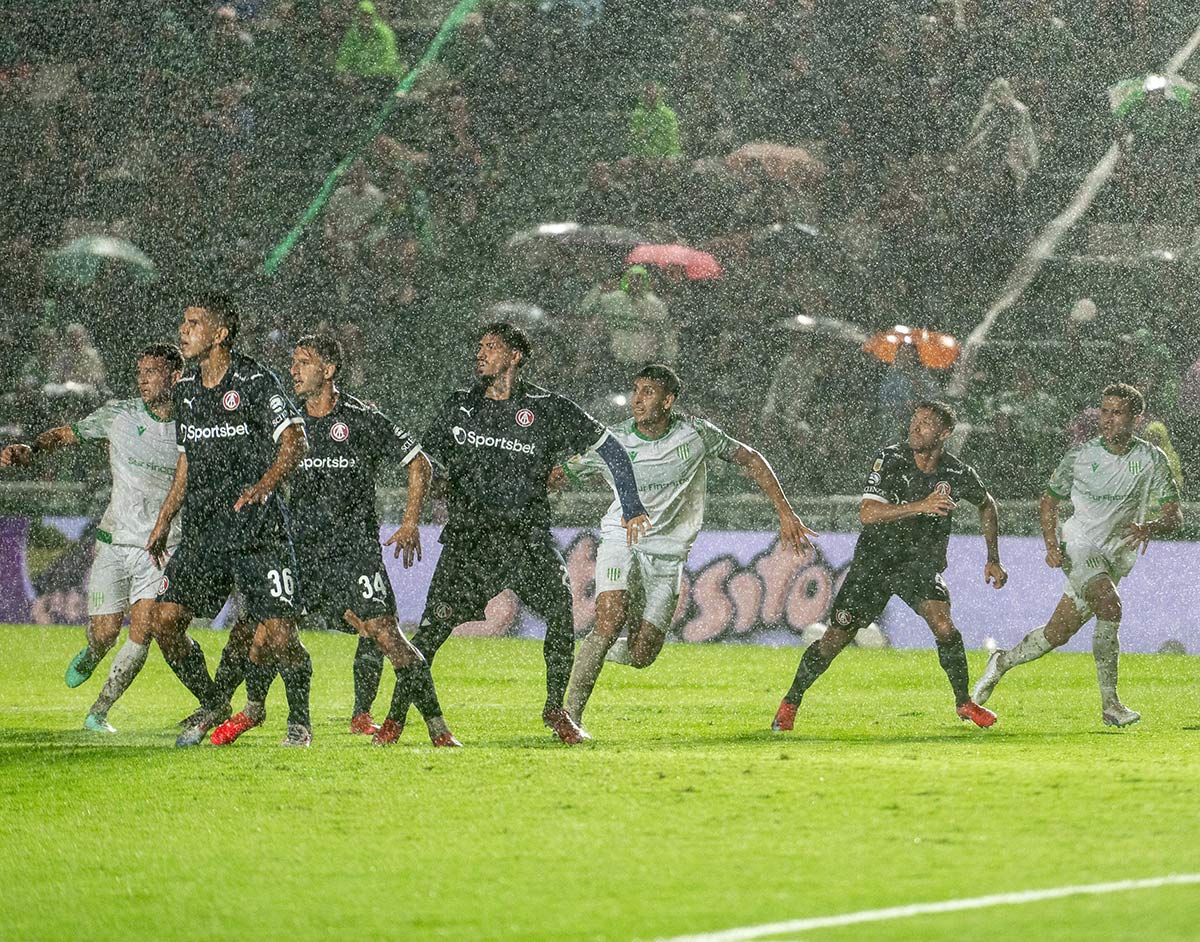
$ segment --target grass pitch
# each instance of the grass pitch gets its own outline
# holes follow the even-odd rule
[[[1125,656],[1122,696],[1147,718],[1127,731],[1106,730],[1100,723],[1093,667],[1087,655],[1053,655],[1008,676],[992,701],[1001,722],[987,732],[959,723],[934,652],[847,651],[808,695],[793,735],[766,730],[800,649],[670,645],[649,671],[607,666],[586,718],[596,742],[573,750],[558,745],[540,725],[543,678],[540,644],[513,640],[452,640],[434,668],[447,717],[466,749],[433,751],[414,713],[402,744],[385,751],[347,733],[354,639],[339,635],[305,636],[314,658],[314,745],[309,751],[280,749],[286,710],[279,682],[273,689],[268,724],[227,749],[174,750],[174,722],[194,705],[157,654],[110,718],[119,734],[101,737],[78,728],[110,662],[77,691],[64,688],[61,672],[83,642],[80,629],[3,627],[0,636],[0,937],[15,939],[459,939],[610,940],[648,939],[985,894],[1200,872],[1200,662],[1184,656]],[[1191,940],[1199,935],[1200,886],[1175,886],[764,937],[902,940],[1017,939]],[[214,667],[224,634],[197,632]],[[382,714],[392,686],[387,671],[376,714]]]

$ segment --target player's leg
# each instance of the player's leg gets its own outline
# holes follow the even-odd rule
[[[223,649],[214,678],[214,683],[227,703],[231,702],[234,694],[245,678],[250,649],[257,626],[250,616],[244,614],[245,608],[244,600],[238,599],[237,609],[238,617],[230,630],[229,637]]]
[[[581,640],[572,671],[566,702],[566,707],[572,718],[579,723],[606,660],[612,652],[626,626],[628,607],[628,586],[635,563],[633,553],[624,539],[604,536],[597,549],[595,569],[596,619],[593,629]]]
[[[524,548],[510,586],[528,607],[544,620],[546,628],[543,650],[546,669],[546,698],[542,714],[543,722],[564,744],[573,745],[590,738],[577,724],[564,705],[574,654],[574,621],[572,592],[567,566],[551,535],[547,533]]]
[[[378,732],[378,727],[372,719],[372,711],[382,676],[385,654],[376,640],[367,634],[359,634],[352,669],[354,700],[352,711],[351,728],[352,732],[365,734]]]
[[[154,600],[143,598],[134,603],[130,611],[130,627],[127,640],[114,657],[108,676],[97,698],[90,709],[84,724],[85,728],[93,730],[114,731],[107,721],[108,712],[128,688],[144,666],[147,659],[152,635],[152,626],[150,616]]]
[[[939,662],[950,683],[958,716],[985,728],[995,724],[996,714],[977,705],[970,698],[968,665],[962,637],[952,620],[949,601],[940,599],[924,599],[915,606],[915,610],[926,622],[935,638]]]
[[[1124,706],[1117,694],[1120,647],[1118,634],[1122,615],[1122,605],[1115,579],[1098,578],[1089,583],[1085,590],[1085,601],[1096,616],[1093,640],[1093,651],[1101,697],[1102,719],[1105,725],[1124,727],[1137,722],[1142,718],[1139,713]]]
[[[642,589],[640,612],[631,610],[629,621],[629,665],[638,669],[646,668],[656,660],[661,651],[678,605],[684,562],[681,558],[637,553],[638,571]]]
[[[791,685],[780,704],[771,727],[776,731],[790,731],[794,726],[795,715],[805,693],[828,668],[834,659],[850,644],[858,630],[874,621],[884,609],[893,591],[885,575],[865,568],[859,568],[852,564],[831,608],[830,623],[821,638],[811,644],[805,649]]]
[[[115,644],[120,634],[126,612],[130,605],[130,574],[120,550],[109,543],[97,542],[95,546],[95,558],[90,571],[88,589],[89,623],[86,630],[86,646],[73,657],[65,672],[65,684],[71,688],[77,687],[87,681],[102,659]]]

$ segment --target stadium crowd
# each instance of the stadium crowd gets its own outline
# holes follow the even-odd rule
[[[884,364],[863,342],[902,324],[966,338],[1037,231],[1063,208],[1110,143],[1133,130],[1113,178],[985,348],[959,407],[971,426],[963,456],[991,468],[997,497],[1034,496],[1066,444],[1092,432],[1087,407],[1105,381],[1131,381],[1147,395],[1150,434],[1186,469],[1200,442],[1200,353],[1188,315],[1195,286],[1192,111],[1155,102],[1118,117],[1105,91],[1116,82],[1158,71],[1194,26],[1190,4],[1063,0],[895,4],[768,0],[642,3],[614,0],[483,1],[375,137],[369,123],[430,41],[449,4],[295,0],[127,5],[92,0],[58,10],[12,3],[0,34],[0,113],[7,206],[0,219],[1,424],[8,439],[63,421],[131,384],[123,366],[143,344],[174,336],[180,284],[216,283],[238,294],[246,349],[282,371],[298,337],[323,324],[336,328],[347,351],[346,386],[420,427],[424,410],[464,373],[463,340],[498,315],[524,324],[538,346],[533,375],[608,420],[621,417],[631,373],[650,359],[677,365],[690,409],[763,446],[790,490],[812,494],[855,492],[870,448],[900,438],[913,402],[946,393],[950,372],[924,365],[914,345]],[[277,275],[260,266],[356,141],[367,143]],[[91,267],[60,264],[54,250],[94,235],[126,240],[141,252]],[[716,268],[627,263],[636,244],[686,244],[712,256]],[[584,239],[538,226],[572,221]]]

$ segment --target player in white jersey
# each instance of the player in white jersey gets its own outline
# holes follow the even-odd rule
[[[659,655],[676,610],[684,564],[704,521],[708,460],[718,458],[744,467],[773,503],[779,517],[781,542],[799,552],[815,534],[796,516],[768,462],[762,455],[702,419],[678,415],[673,411],[681,389],[678,377],[669,367],[652,363],[634,377],[631,404],[632,420],[610,431],[630,455],[637,487],[651,520],[651,530],[634,546],[627,540],[619,502],[614,501],[601,523],[601,539],[596,558],[596,626],[579,646],[567,698],[567,711],[579,722],[606,658],[638,668],[648,667]],[[568,479],[596,473],[608,478],[607,466],[593,452],[570,460],[561,472]],[[631,580],[640,585],[642,602],[639,612],[628,600]]]
[[[1100,408],[1100,435],[1070,450],[1060,463],[1041,499],[1040,516],[1048,566],[1063,569],[1067,579],[1064,593],[1048,623],[1032,631],[1011,650],[993,652],[974,692],[975,703],[984,703],[1008,669],[1040,657],[1067,642],[1088,621],[1096,617],[1093,646],[1105,725],[1126,726],[1139,721],[1140,714],[1123,706],[1117,695],[1119,649],[1118,630],[1123,611],[1116,584],[1132,570],[1139,550],[1144,555],[1151,538],[1177,530],[1182,524],[1179,493],[1165,452],[1131,433],[1145,406],[1141,393],[1129,384],[1117,383],[1104,388]],[[1073,503],[1074,515],[1058,528],[1058,504],[1067,498]]]
[[[118,639],[127,610],[131,619],[129,642],[115,658],[111,677],[85,721],[85,729],[112,732],[105,714],[143,664],[148,643],[146,615],[161,582],[161,573],[144,548],[172,479],[177,458],[176,433],[171,392],[182,371],[182,357],[177,347],[157,343],[142,350],[136,360],[139,397],[109,402],[74,424],[46,430],[31,445],[11,444],[0,451],[0,467],[30,464],[37,453],[54,451],[88,442],[107,441],[112,482],[111,498],[96,532],[96,550],[88,585],[89,615],[87,646],[76,655],[66,670],[67,687],[76,687],[85,682]],[[175,525],[168,544],[172,550],[179,541],[179,528]]]

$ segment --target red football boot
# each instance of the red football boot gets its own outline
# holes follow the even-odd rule
[[[956,707],[956,714],[964,721],[970,721],[982,728],[989,728],[997,721],[996,713],[978,705],[971,699]]]
[[[799,706],[790,703],[785,700],[782,701],[772,722],[771,729],[776,732],[793,731],[795,718]]]
[[[211,741],[213,745],[220,746],[231,744],[237,740],[243,733],[262,724],[264,717],[251,717],[244,711],[238,713],[214,729],[211,735]]]
[[[455,737],[452,732],[448,731],[431,738],[432,745],[436,748],[461,748],[462,744]]]
[[[590,735],[575,723],[565,708],[544,711],[542,717],[544,725],[551,729],[564,744],[575,745],[591,739]]]
[[[374,734],[372,740],[372,744],[379,746],[387,746],[395,744],[400,738],[404,729],[403,725],[388,717]]]
[[[373,735],[379,732],[381,727],[375,723],[369,711],[357,714],[353,717],[350,723],[350,731],[353,734],[364,735]]]

